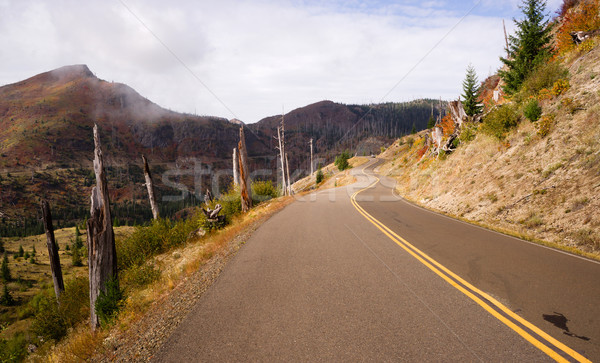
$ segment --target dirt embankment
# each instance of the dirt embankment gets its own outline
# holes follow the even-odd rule
[[[570,88],[567,92],[543,105],[543,114],[555,116],[550,133],[545,138],[538,134],[534,123],[524,120],[511,132],[503,143],[479,131],[474,141],[461,145],[450,155],[439,157],[423,155],[423,133],[402,138],[379,156],[388,160],[380,169],[381,173],[395,177],[398,181],[397,190],[400,195],[428,208],[527,238],[549,242],[564,249],[600,258],[600,143],[600,46],[568,65]]]

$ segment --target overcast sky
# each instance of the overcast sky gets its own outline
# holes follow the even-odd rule
[[[369,103],[407,101],[421,97],[455,99],[459,96],[466,67],[472,62],[481,81],[499,67],[504,45],[502,18],[510,33],[514,28],[512,17],[521,18],[517,0],[466,0],[338,1],[288,0],[256,1],[202,0],[198,1],[130,0],[0,0],[0,85],[9,84],[64,65],[85,64],[101,79],[125,83],[155,103],[175,111],[234,118],[250,123],[325,99],[343,103]],[[554,14],[562,0],[548,0],[547,13]]]

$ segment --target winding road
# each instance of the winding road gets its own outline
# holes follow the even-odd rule
[[[270,219],[254,233],[153,359],[158,362],[273,361],[536,361],[600,361],[600,263],[493,232],[433,213],[408,203],[393,194],[393,180],[376,176],[373,171],[379,161],[373,160],[353,172],[359,181],[355,184],[305,195]]]

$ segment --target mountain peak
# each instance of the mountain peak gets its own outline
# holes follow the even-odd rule
[[[61,78],[66,77],[95,77],[88,67],[84,64],[79,64],[73,65],[64,66],[48,72],[52,74]]]

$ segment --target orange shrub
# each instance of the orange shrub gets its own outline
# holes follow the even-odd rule
[[[576,6],[568,10],[565,14],[557,33],[557,46],[559,54],[563,55],[576,47],[571,36],[571,32],[580,31],[590,31],[600,28],[600,0],[588,0],[586,1],[582,1]]]
[[[449,114],[448,114],[442,118],[440,125],[442,127],[443,131],[443,135],[446,136],[453,134],[455,130],[455,125],[451,115]]]
[[[544,88],[540,90],[537,97],[539,101],[549,100],[553,98],[552,92],[546,88]]]
[[[561,79],[554,83],[552,90],[552,93],[554,96],[558,96],[566,92],[570,87],[569,81],[565,79]]]

